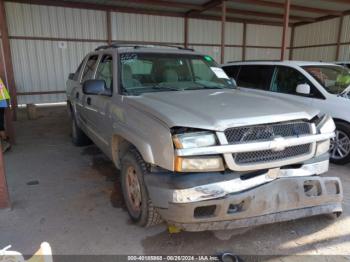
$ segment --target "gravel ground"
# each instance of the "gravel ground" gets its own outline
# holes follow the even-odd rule
[[[258,227],[247,230],[231,232],[233,236],[229,239],[211,232],[169,234],[165,226],[161,225],[148,229],[141,228],[132,224],[124,208],[117,184],[118,172],[110,161],[94,146],[78,148],[71,144],[69,136],[69,125],[64,107],[38,108],[38,120],[25,120],[23,115],[16,123],[17,144],[5,157],[5,163],[12,204],[12,209],[0,210],[0,248],[10,244],[17,250],[25,254],[33,254],[43,240],[51,244],[54,254],[60,255],[121,254],[210,254],[227,251],[243,255],[248,258],[252,255],[266,255],[265,260],[290,261],[291,257],[283,257],[287,255],[333,255],[331,256],[307,256],[308,260],[324,260],[350,261],[350,166],[331,166],[328,176],[340,176],[344,189],[344,213],[340,218],[333,220],[325,216],[320,216]],[[306,256],[293,257],[295,261],[304,261]]]

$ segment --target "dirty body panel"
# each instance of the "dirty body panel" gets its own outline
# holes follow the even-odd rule
[[[167,223],[184,230],[193,231],[235,228],[288,220],[312,215],[341,212],[342,190],[341,182],[336,178],[318,177],[328,171],[330,138],[334,137],[334,122],[330,117],[308,107],[282,100],[242,92],[231,85],[231,81],[212,59],[186,49],[131,48],[111,48],[94,53],[102,57],[106,53],[114,58],[113,83],[113,92],[111,96],[77,96],[80,87],[77,81],[68,81],[68,97],[76,123],[115,163],[118,168],[122,167],[123,158],[129,147],[136,149],[142,159],[144,181],[150,199],[160,215]],[[126,72],[130,72],[129,68],[136,60],[147,59],[143,68],[148,68],[150,64],[165,61],[166,65],[158,64],[158,71],[171,65],[166,74],[168,80],[143,86],[142,82],[156,81],[161,73],[157,73],[152,76],[142,75],[128,79],[129,89],[122,85],[121,67]],[[213,76],[204,82],[196,76],[187,77],[185,64],[200,63]],[[96,103],[95,107],[86,104],[89,98]]]

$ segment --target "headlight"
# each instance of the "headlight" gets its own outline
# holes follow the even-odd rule
[[[175,157],[175,170],[178,172],[206,172],[221,171],[225,169],[223,160],[221,156],[200,156],[198,157]],[[217,145],[217,141],[215,133],[204,131],[202,132],[194,132],[190,133],[178,134],[173,136],[173,141],[176,148],[179,149],[197,148]]]
[[[335,131],[336,127],[334,122],[332,118],[328,115],[324,115],[324,116],[320,118],[317,124],[317,129],[319,133],[331,133]],[[327,140],[318,142],[317,145],[316,152],[315,156],[319,156],[328,152],[330,148],[330,141],[329,139]]]
[[[175,170],[178,172],[206,172],[221,171],[225,169],[222,157],[218,156],[208,156],[204,157],[188,158],[176,157],[175,162]]]
[[[321,117],[317,124],[317,130],[321,133],[331,133],[335,131],[336,127],[334,122],[332,118],[328,115],[323,115],[325,116]]]
[[[193,148],[204,147],[216,145],[216,139],[215,134],[214,134],[210,132],[196,132],[192,133],[178,134],[173,136],[173,139],[176,149]]]

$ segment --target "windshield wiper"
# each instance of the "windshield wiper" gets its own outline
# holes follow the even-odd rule
[[[212,89],[229,89],[229,88],[217,86],[207,86],[199,84],[201,86],[195,87],[191,87],[183,89],[186,90],[197,90]]]
[[[148,87],[150,88],[159,90],[172,91],[179,91],[179,89],[175,87],[169,86],[163,86],[156,85]]]

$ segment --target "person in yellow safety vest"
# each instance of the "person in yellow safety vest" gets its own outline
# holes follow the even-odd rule
[[[0,137],[2,149],[3,153],[4,152],[8,151],[11,147],[11,145],[9,142],[8,136],[6,135],[5,128],[4,117],[5,119],[5,109],[9,107],[9,103],[10,97],[8,90],[7,91],[6,87],[1,78],[0,79]]]

